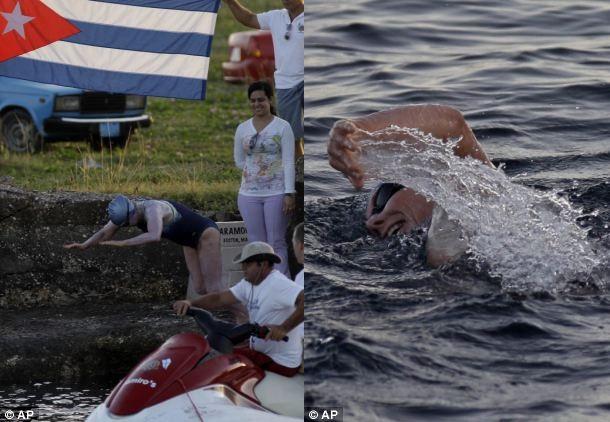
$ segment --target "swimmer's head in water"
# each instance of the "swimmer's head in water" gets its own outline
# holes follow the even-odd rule
[[[405,186],[397,183],[381,183],[373,192],[369,199],[366,214],[366,226],[369,232],[378,237],[384,238],[398,232],[406,219],[401,214],[400,201],[396,202],[397,197],[397,193],[405,190]],[[392,198],[394,198],[391,202],[391,206],[387,206]]]
[[[372,210],[372,214],[378,214],[382,212],[390,198],[397,192],[405,188],[405,186],[401,184],[395,183],[381,183],[374,192],[371,199],[373,205]]]
[[[107,209],[109,217],[113,224],[120,226],[125,226],[129,224],[129,219],[131,215],[135,212],[135,206],[133,202],[126,197],[122,195],[118,195],[109,204]]]
[[[382,183],[373,193],[369,200],[366,213],[366,226],[369,232],[378,237],[384,238],[399,233],[408,234],[414,229],[420,226],[431,214],[434,203],[428,200],[423,196],[411,189],[396,183]]]

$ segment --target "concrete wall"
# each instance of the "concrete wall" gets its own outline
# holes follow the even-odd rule
[[[8,185],[0,185],[0,309],[46,305],[66,305],[86,301],[137,302],[167,300],[180,297],[186,290],[188,275],[184,262],[181,247],[165,240],[154,244],[128,248],[97,247],[84,251],[62,249],[63,244],[74,241],[83,241],[106,223],[106,206],[113,196],[87,193],[51,193],[29,192]],[[237,216],[226,214],[203,214],[218,221],[235,220]],[[132,237],[140,232],[135,228],[127,228],[120,231],[117,238]]]

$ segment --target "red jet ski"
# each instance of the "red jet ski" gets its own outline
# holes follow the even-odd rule
[[[145,358],[115,387],[104,403],[97,407],[87,420],[91,422],[198,421],[212,422],[261,421],[294,421],[303,419],[304,401],[304,377],[300,374],[290,378],[262,370],[245,357],[232,353],[234,345],[241,343],[251,336],[264,337],[269,329],[253,324],[234,325],[216,319],[207,311],[191,307],[186,314],[194,317],[206,336],[196,333],[184,333],[173,336],[156,350]],[[221,353],[217,355],[210,353],[212,348]]]

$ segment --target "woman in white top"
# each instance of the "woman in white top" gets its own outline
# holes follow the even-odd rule
[[[272,87],[266,82],[259,81],[251,84],[248,90],[248,96],[253,113],[253,117],[239,125],[236,131],[234,143],[234,158],[237,167],[243,170],[242,181],[238,197],[238,206],[247,228],[249,242],[262,241],[270,244],[283,261],[277,269],[289,277],[287,245],[285,239],[289,215],[295,210],[295,201],[294,136],[289,123],[275,116],[272,104],[273,92]]]

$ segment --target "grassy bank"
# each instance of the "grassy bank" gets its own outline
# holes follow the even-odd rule
[[[148,113],[153,117],[153,126],[134,135],[124,150],[93,152],[85,142],[55,143],[45,145],[44,152],[33,156],[12,154],[0,146],[0,175],[13,176],[15,185],[32,190],[63,190],[113,193],[117,192],[161,198],[170,198],[186,202],[201,209],[213,211],[236,211],[236,193],[239,186],[240,172],[233,165],[233,135],[238,124],[250,116],[245,86],[228,84],[222,81],[221,63],[228,59],[227,38],[230,33],[247,29],[233,19],[227,7],[221,7],[218,17],[208,78],[206,101],[192,101],[149,98]],[[246,5],[256,12],[281,7],[281,2],[274,0],[249,0]]]

